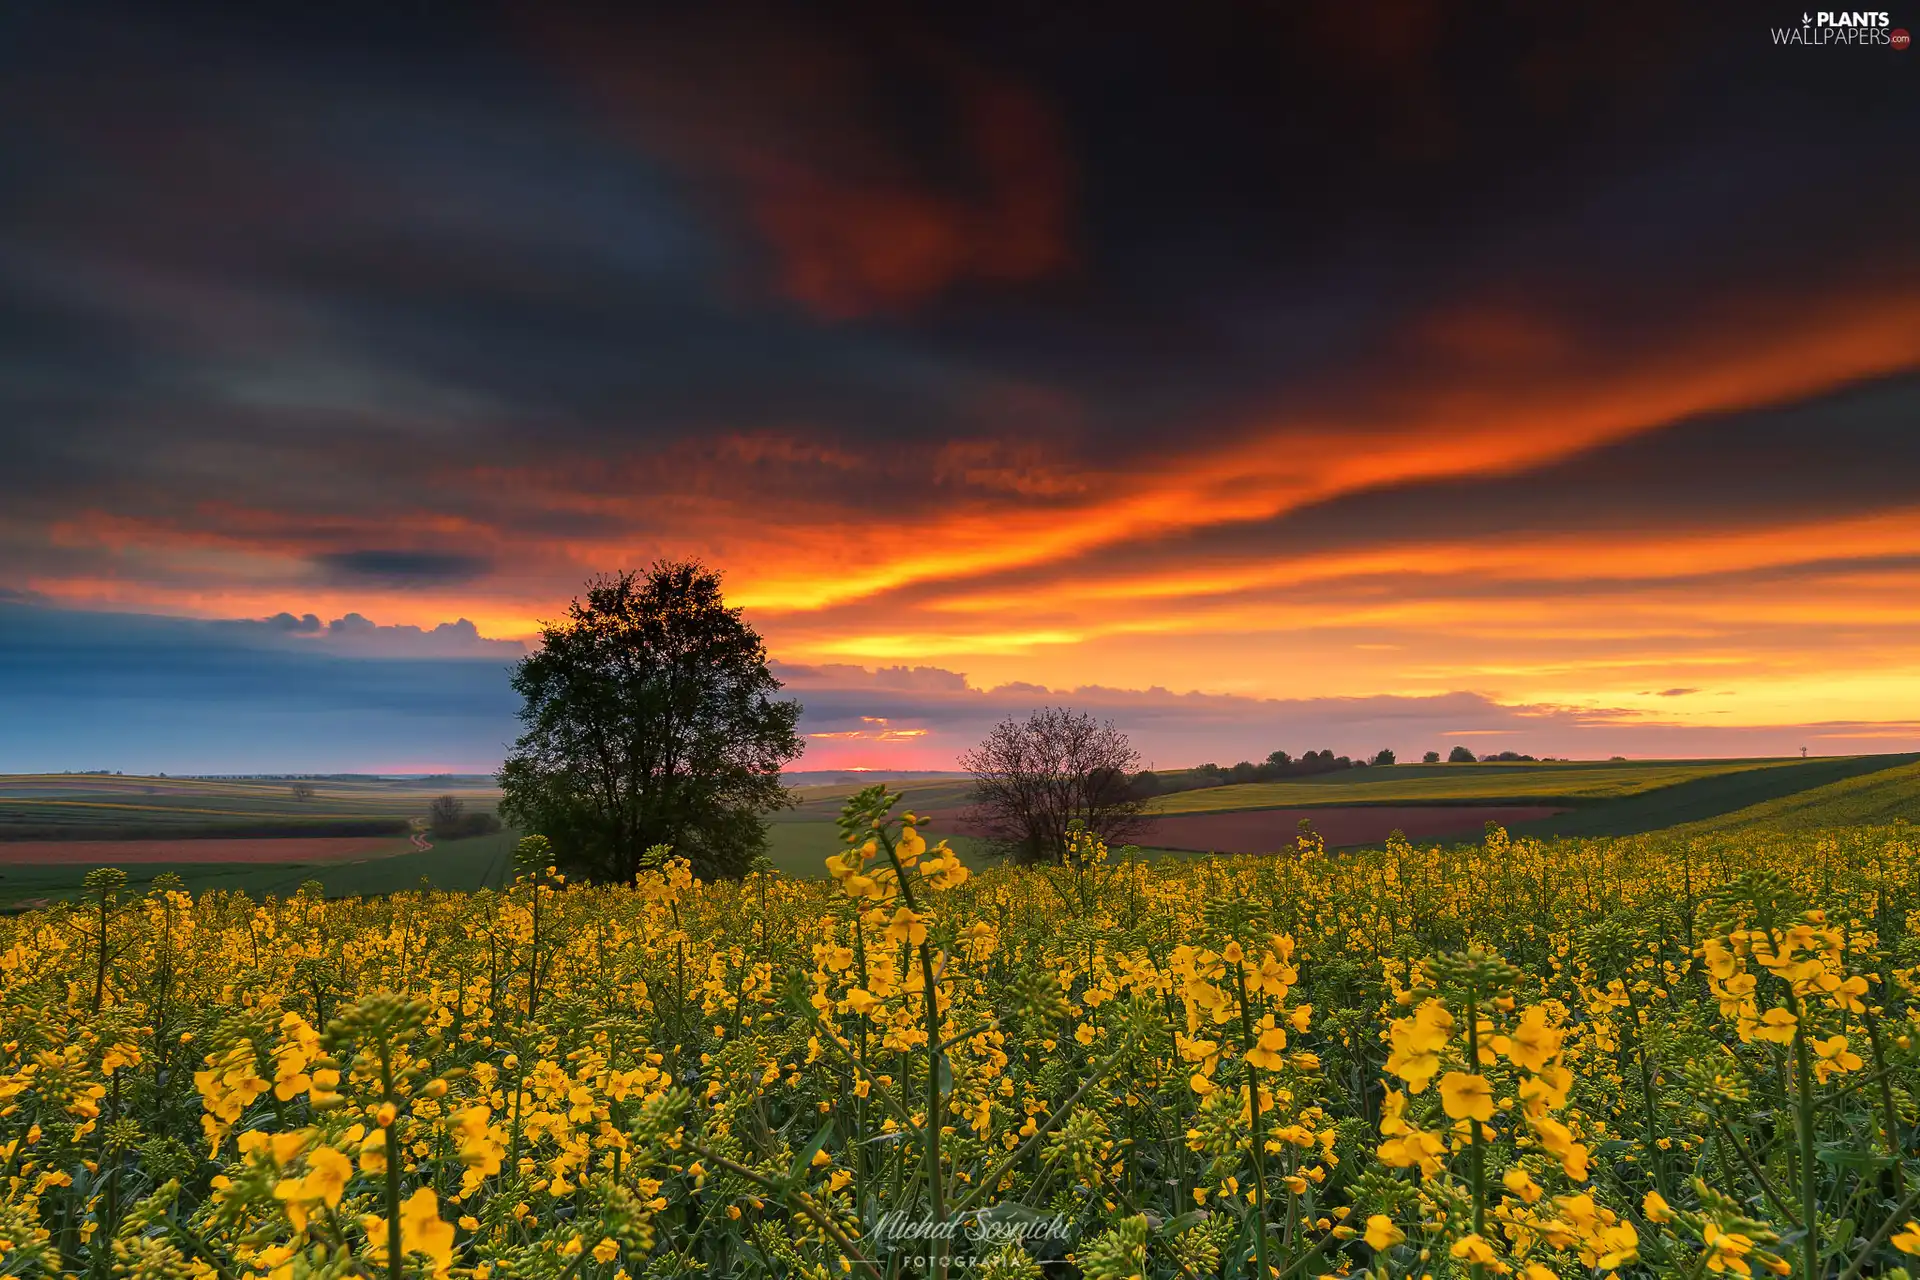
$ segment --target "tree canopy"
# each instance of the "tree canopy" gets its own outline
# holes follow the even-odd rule
[[[560,622],[543,624],[540,648],[516,665],[511,684],[523,699],[523,732],[499,774],[505,819],[548,837],[561,865],[592,878],[629,882],[650,845],[668,844],[704,878],[742,874],[765,845],[765,814],[792,803],[778,771],[801,752],[798,702],[776,698],[781,686],[769,670],[765,644],[737,609],[724,606],[719,575],[694,562],[659,562],[642,575],[629,572],[593,581]]]

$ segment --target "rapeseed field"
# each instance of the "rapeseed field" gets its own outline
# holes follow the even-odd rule
[[[821,882],[761,873],[707,885],[664,848],[630,887],[568,884],[539,836],[522,841],[520,877],[506,890],[335,901],[128,888],[117,871],[95,872],[78,902],[0,920],[0,1275],[192,1280],[730,1277],[1182,1280],[1348,1276],[1541,1280],[1593,1276],[1895,1276],[1920,1246],[1915,989],[1920,983],[1920,840],[1905,826],[1560,842],[1513,841],[1495,827],[1476,845],[1328,854],[1309,835],[1285,855],[1144,863],[1080,834],[1070,866],[971,872],[878,786],[850,800]]]

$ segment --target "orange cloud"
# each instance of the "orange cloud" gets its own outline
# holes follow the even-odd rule
[[[1644,707],[1672,717],[1752,723],[1833,713],[1920,716],[1920,678],[1911,638],[1920,605],[1920,506],[1724,521],[1679,509],[1650,527],[1557,528],[1549,521],[1506,536],[1387,524],[1332,546],[1269,544],[1261,535],[1279,519],[1359,495],[1526,473],[1690,419],[1792,401],[1920,365],[1920,297],[1866,283],[1795,301],[1754,297],[1686,338],[1632,353],[1587,352],[1575,326],[1472,306],[1416,322],[1380,347],[1408,357],[1406,382],[1298,400],[1296,407],[1172,434],[1155,450],[1106,453],[1086,442],[1092,427],[901,444],[883,456],[807,427],[719,434],[607,459],[557,447],[532,467],[447,463],[418,507],[375,512],[229,501],[142,514],[78,509],[41,533],[76,570],[33,572],[23,584],[59,602],[221,616],[357,612],[420,627],[466,616],[489,635],[525,639],[593,572],[691,552],[726,570],[730,591],[787,661],[936,664],[988,681],[1173,687],[1292,697],[1479,690],[1511,700]],[[497,562],[480,581],[399,586],[327,576],[324,563],[382,545],[455,552]],[[1701,685],[1732,692],[1655,704],[1644,689]],[[1041,398],[1016,398],[1026,412],[1074,414]],[[1857,669],[1883,676],[1877,696],[1849,674]]]

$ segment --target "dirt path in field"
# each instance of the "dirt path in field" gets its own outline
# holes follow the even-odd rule
[[[126,865],[164,863],[175,864],[267,864],[324,861],[345,861],[398,852],[394,836],[373,837],[317,837],[100,841],[42,841],[0,842],[0,865]]]

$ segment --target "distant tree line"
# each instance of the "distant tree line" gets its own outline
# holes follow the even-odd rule
[[[1555,762],[1553,757],[1539,758],[1509,750],[1477,756],[1465,746],[1455,745],[1447,757],[1447,763],[1526,762]],[[1424,762],[1429,764],[1441,762],[1438,752],[1430,751],[1425,754]]]
[[[1207,762],[1189,770],[1167,773],[1143,771],[1134,774],[1129,781],[1129,789],[1134,798],[1144,800],[1154,796],[1239,783],[1274,781],[1320,775],[1369,766],[1381,767],[1395,764],[1395,755],[1389,748],[1377,752],[1370,761],[1336,754],[1330,748],[1310,751],[1297,758],[1282,750],[1273,751],[1261,764],[1244,760],[1229,767]]]
[[[1271,753],[1264,762],[1242,761],[1228,768],[1209,762],[1190,769],[1168,772],[1140,771],[1129,777],[1127,791],[1131,798],[1140,802],[1157,796],[1239,783],[1264,782],[1328,774],[1355,768],[1392,766],[1397,760],[1392,749],[1382,749],[1369,759],[1355,759],[1324,749],[1307,752],[1296,759],[1283,750]],[[1455,745],[1445,759],[1447,763],[1512,762],[1553,762],[1555,758],[1505,751],[1478,756],[1465,746]],[[1442,756],[1436,751],[1427,751],[1422,758],[1425,765],[1442,763]]]

